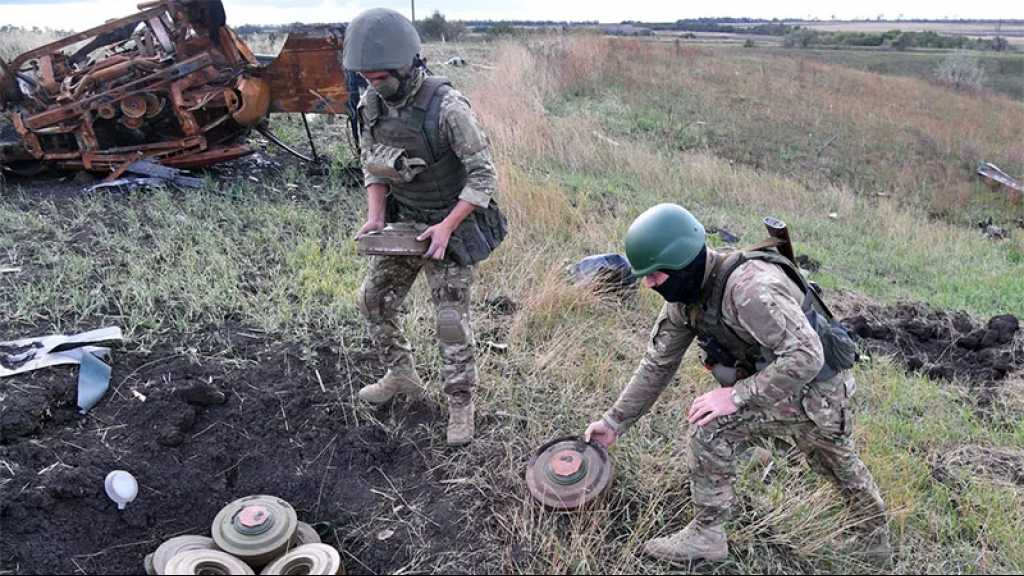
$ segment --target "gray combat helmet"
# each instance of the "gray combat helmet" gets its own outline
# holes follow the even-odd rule
[[[367,71],[403,69],[412,65],[414,57],[420,53],[421,47],[420,37],[412,23],[397,11],[384,8],[374,8],[360,13],[351,21],[346,30],[344,41],[343,66],[349,70],[358,72]]]

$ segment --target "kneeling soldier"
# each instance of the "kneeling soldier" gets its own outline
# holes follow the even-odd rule
[[[690,444],[688,464],[695,518],[680,532],[645,543],[647,555],[674,562],[725,559],[728,549],[724,525],[730,517],[734,501],[735,459],[740,448],[757,436],[792,436],[812,467],[833,482],[860,518],[858,540],[869,557],[886,562],[890,556],[884,503],[871,474],[859,458],[852,443],[849,399],[856,387],[850,370],[856,353],[852,342],[793,264],[772,249],[722,254],[706,247],[704,227],[683,207],[662,203],[647,210],[634,221],[625,237],[625,251],[635,274],[667,301],[654,325],[647,351],[624,391],[601,419],[589,425],[584,436],[608,447],[649,409],[673,377],[689,345],[696,338],[704,351],[706,363],[723,386],[696,398],[688,412]]]

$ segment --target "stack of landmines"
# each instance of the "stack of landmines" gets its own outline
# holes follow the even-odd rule
[[[310,525],[297,521],[296,511],[288,502],[272,496],[256,495],[239,499],[229,504],[218,513],[212,525],[211,537],[188,535],[171,538],[145,557],[144,564],[146,573],[150,575],[189,575],[212,574],[250,575],[268,575],[301,574],[337,575],[344,574],[338,551],[331,546],[322,543],[316,531]]]

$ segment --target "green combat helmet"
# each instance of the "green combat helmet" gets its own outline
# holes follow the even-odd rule
[[[356,16],[347,27],[344,40],[343,67],[354,72],[371,71],[398,70],[411,66],[415,57],[420,53],[421,47],[420,37],[412,23],[398,12],[384,8],[374,8],[363,12]]]
[[[690,212],[678,205],[667,203],[662,203],[650,208],[637,217],[628,229],[625,238],[625,251],[633,272],[636,276],[644,276],[659,270],[680,270],[692,262],[705,245],[705,228]]]

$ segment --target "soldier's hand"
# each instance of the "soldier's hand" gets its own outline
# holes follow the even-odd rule
[[[593,440],[602,445],[606,449],[611,447],[617,441],[617,435],[615,431],[602,420],[598,420],[589,425],[584,434],[584,441],[589,443]]]
[[[688,416],[688,421],[699,426],[703,426],[713,421],[720,416],[727,416],[736,412],[738,408],[733,401],[731,388],[717,388],[697,398],[691,406]]]
[[[385,221],[368,220],[355,235],[354,240],[358,240],[369,233],[383,229],[385,226]]]
[[[438,260],[444,259],[448,244],[453,230],[442,222],[438,224],[431,226],[418,236],[417,240],[423,240],[430,239],[430,245],[423,257]]]

